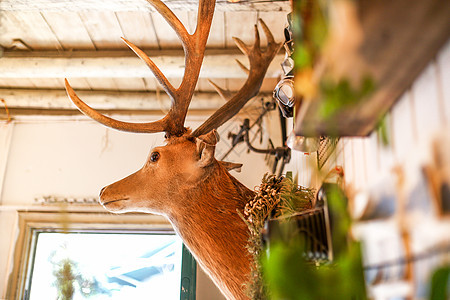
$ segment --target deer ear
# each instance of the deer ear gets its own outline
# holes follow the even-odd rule
[[[204,135],[199,136],[196,140],[197,150],[199,156],[198,167],[206,167],[212,164],[214,161],[215,146],[219,139],[219,137],[216,130],[213,130],[208,133]]]
[[[220,136],[219,135],[215,129],[214,129],[209,132],[209,133],[199,136],[198,138],[207,144],[212,145],[216,145],[219,140],[220,140]]]
[[[215,158],[214,157],[215,149],[215,145],[211,145],[206,143],[199,139],[196,140],[197,148],[197,152],[199,156],[198,165],[200,167],[206,167],[210,165],[214,162]]]
[[[237,172],[241,172],[241,167],[244,165],[240,163],[236,163],[221,161],[218,162],[227,169],[227,171],[235,170]]]

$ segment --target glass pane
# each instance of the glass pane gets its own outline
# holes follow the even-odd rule
[[[181,258],[182,254],[182,242],[176,235],[162,234],[125,234],[91,233],[39,233],[37,241],[29,296],[31,300],[56,299],[180,299]]]

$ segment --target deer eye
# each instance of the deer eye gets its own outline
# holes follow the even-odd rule
[[[160,157],[160,156],[159,152],[153,152],[152,154],[151,152],[150,159],[152,162],[156,162]]]

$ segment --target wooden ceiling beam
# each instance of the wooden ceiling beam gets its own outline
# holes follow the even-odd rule
[[[62,50],[35,50],[31,51],[23,50],[14,50],[4,49],[0,58],[83,58],[87,57],[94,58],[129,57],[137,57],[135,53],[130,49],[93,50],[85,50],[81,49],[61,51]],[[175,49],[168,49],[164,50],[147,48],[141,48],[148,56],[155,57],[163,56],[166,57],[175,57],[184,56],[183,48]],[[240,55],[241,51],[237,48],[228,48],[226,49],[206,49],[205,56],[224,55]]]
[[[79,97],[94,108],[101,110],[116,110],[153,111],[166,112],[170,107],[170,98],[163,92],[159,93],[151,92],[123,92],[101,91],[90,91],[76,90]],[[69,99],[65,90],[24,89],[23,89],[0,89],[0,98],[4,99],[9,108],[26,109],[34,108],[45,109],[74,109],[75,107]],[[223,105],[225,101],[217,93],[198,92],[195,93],[190,106],[191,110],[214,110]],[[261,96],[272,97],[268,93]]]
[[[29,51],[10,51],[5,53],[0,60],[0,78],[98,78],[154,77],[149,68],[137,57],[130,51],[75,51],[61,52],[45,51],[41,52]],[[247,76],[234,60],[238,59],[246,65],[247,61],[245,56],[233,50],[212,50],[206,52],[199,78],[246,78]],[[150,57],[168,78],[181,78],[184,72],[184,55],[182,51],[147,51]],[[266,78],[279,78],[281,71],[280,63],[284,60],[283,54],[279,54],[275,58],[268,70]]]
[[[53,116],[57,117],[72,116],[78,116],[92,122],[96,122],[91,119],[83,115],[79,110],[74,108],[62,109],[56,108],[52,109],[44,108],[32,108],[10,108],[9,111],[10,117],[14,120],[22,119],[22,117],[27,116]],[[104,110],[100,109],[99,112],[103,114],[118,116],[133,116],[134,120],[137,116],[143,115],[148,116],[154,115],[156,119],[160,119],[164,116],[160,110],[138,109],[140,110],[132,109],[112,109]],[[201,117],[207,117],[215,112],[215,110],[190,109],[190,116]],[[5,112],[5,110],[0,110],[0,123],[7,120],[8,116]],[[237,115],[244,115],[244,113],[241,113]]]

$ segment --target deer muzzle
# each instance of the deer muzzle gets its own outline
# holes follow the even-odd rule
[[[111,186],[106,186],[101,189],[99,196],[99,203],[106,209],[111,212],[120,212],[125,207],[125,203],[121,203],[129,199],[129,197],[118,194],[111,192]]]

